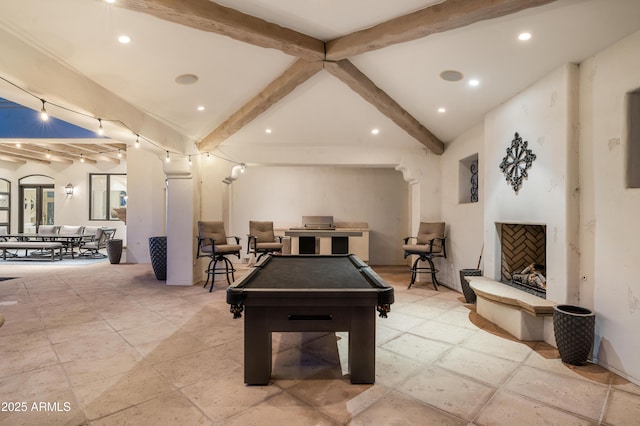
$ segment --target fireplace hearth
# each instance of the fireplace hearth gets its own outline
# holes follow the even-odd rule
[[[500,233],[501,247],[501,282],[505,284],[534,295],[546,299],[546,225],[519,224],[501,223],[498,228]]]

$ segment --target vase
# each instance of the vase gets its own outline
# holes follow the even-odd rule
[[[111,264],[118,264],[120,263],[123,247],[123,241],[120,239],[112,239],[107,241],[106,246],[108,257]]]
[[[577,365],[583,365],[587,362],[593,346],[594,339],[595,317],[595,313],[588,309],[583,307],[571,305],[556,305],[554,308],[553,317],[554,333],[557,346],[562,361],[568,364]]]
[[[465,298],[466,303],[476,303],[476,295],[472,288],[471,288],[469,284],[464,277],[467,276],[482,276],[482,271],[479,269],[463,269],[459,271],[461,287]]]
[[[167,268],[167,239],[166,235],[161,237],[153,237],[149,238],[149,251],[153,270],[157,280],[166,280]]]

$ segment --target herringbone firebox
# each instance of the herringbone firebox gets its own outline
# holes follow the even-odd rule
[[[501,282],[510,282],[514,274],[519,273],[531,264],[546,265],[546,225],[512,224],[503,223],[500,228],[501,240]]]

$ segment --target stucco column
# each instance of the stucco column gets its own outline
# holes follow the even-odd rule
[[[167,285],[192,285],[195,281],[194,271],[195,245],[194,234],[195,183],[186,159],[177,159],[165,164],[164,168],[167,180],[167,205],[166,210],[167,214],[166,223],[167,245]]]

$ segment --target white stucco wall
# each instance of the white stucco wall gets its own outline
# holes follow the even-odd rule
[[[421,220],[440,220],[440,157],[429,153],[419,146],[414,149],[400,149],[354,146],[343,146],[334,148],[302,146],[229,144],[222,147],[226,157],[248,164],[247,171],[229,186],[220,187],[220,180],[230,172],[232,164],[221,162],[226,171],[221,177],[218,167],[202,168],[202,215],[210,220],[225,220],[229,231],[246,238],[249,217],[275,221],[276,226],[299,226],[303,215],[315,214],[308,209],[323,210],[337,221],[367,221],[372,231],[370,264],[404,264],[401,248],[402,238],[411,234],[412,223]],[[252,206],[255,199],[266,200],[275,204],[258,209]],[[283,198],[289,203],[284,209],[280,205]],[[324,200],[324,205],[310,200]],[[219,217],[210,212],[220,211]],[[259,177],[251,178],[252,173]],[[303,198],[306,204],[299,203]],[[323,194],[321,199],[316,194]]]
[[[521,223],[546,225],[547,235],[546,253],[547,299],[560,303],[579,303],[577,269],[579,262],[577,251],[578,239],[576,232],[578,221],[576,181],[577,169],[569,164],[579,158],[575,142],[576,114],[578,101],[577,86],[579,68],[575,65],[566,65],[553,72],[513,98],[486,115],[484,126],[484,160],[482,169],[484,173],[484,219],[484,275],[494,279],[500,280],[500,249],[499,238],[496,228],[496,223]],[[536,156],[518,194],[508,185],[499,166],[517,131]]]
[[[581,294],[584,303],[594,308],[596,314],[597,354],[599,363],[640,385],[640,281],[636,268],[640,253],[640,225],[637,218],[640,207],[640,189],[626,189],[625,174],[627,143],[627,130],[626,93],[640,88],[640,32],[637,32],[581,64],[580,90],[581,154],[581,251],[582,255],[581,272],[583,279]]]
[[[242,237],[245,245],[249,220],[273,220],[276,227],[301,226],[302,215],[331,215],[336,222],[368,222],[370,229],[370,252],[369,263],[379,265],[403,263],[400,247],[407,228],[408,184],[404,181],[401,173],[393,169],[385,168],[323,167],[304,167],[249,167],[241,177],[231,185],[233,218],[231,230],[234,234]]]
[[[448,238],[447,251],[447,260],[442,270],[448,274],[448,278],[438,278],[452,288],[462,291],[459,279],[459,269],[477,268],[483,245],[483,224],[485,195],[484,190],[484,159],[483,155],[484,137],[484,125],[479,124],[463,134],[450,143],[441,158],[442,188],[442,218],[447,222]],[[459,165],[460,161],[474,154],[478,154],[479,176],[479,200],[475,203],[459,203],[459,189],[461,185],[459,181]]]
[[[148,241],[149,237],[166,235],[165,224],[166,217],[165,186],[165,178],[162,161],[157,154],[142,149],[128,148],[127,153],[128,198],[127,217],[127,231],[128,237],[127,262],[134,263],[150,263]]]

